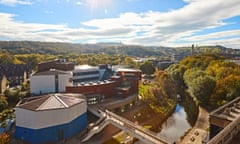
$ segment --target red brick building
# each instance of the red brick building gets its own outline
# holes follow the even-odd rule
[[[37,67],[38,67],[38,72],[47,71],[51,69],[55,69],[65,71],[72,71],[74,68],[75,64],[71,62],[66,62],[66,60],[62,59],[56,59],[56,60],[45,62],[39,63]]]
[[[139,81],[141,78],[141,72],[140,70],[126,69],[116,69],[115,72],[114,76],[113,76],[108,80],[101,81],[95,82],[80,83],[80,84],[72,86],[67,86],[66,88],[66,92],[69,93],[80,93],[86,95],[89,99],[89,97],[94,98],[97,100],[103,100],[101,99],[117,96],[122,97],[126,97],[132,94],[134,94],[138,93],[138,87]]]

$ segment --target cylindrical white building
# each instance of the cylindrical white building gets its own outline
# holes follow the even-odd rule
[[[86,127],[87,123],[87,115],[86,113],[87,109],[87,105],[85,99],[79,98],[80,94],[50,94],[46,95],[24,99],[18,103],[15,109],[16,117],[16,137],[25,141],[32,143],[56,142],[64,139],[69,138],[82,130]]]

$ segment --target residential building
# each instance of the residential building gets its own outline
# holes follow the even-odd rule
[[[20,139],[26,142],[34,144],[47,143],[57,143],[69,138],[73,136],[83,130],[87,125],[87,105],[85,99],[81,98],[83,96],[79,94],[49,94],[45,95],[23,99],[18,103],[15,109],[16,117],[16,132],[15,134],[16,138]]]
[[[0,65],[0,93],[3,93],[4,91],[7,87],[8,86],[12,87],[15,86],[22,84],[24,82],[26,82],[29,77],[31,70],[30,66],[26,64],[10,64],[6,65]]]

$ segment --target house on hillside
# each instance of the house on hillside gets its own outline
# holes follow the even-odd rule
[[[5,65],[0,65],[0,94],[1,94],[6,90],[7,86],[13,87],[21,84],[24,82],[26,82],[29,77],[31,70],[30,66],[25,64],[9,64]]]

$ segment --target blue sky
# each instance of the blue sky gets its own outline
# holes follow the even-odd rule
[[[148,0],[0,0],[0,40],[13,40],[17,41],[21,40],[44,41],[62,42],[85,43],[108,42],[121,42],[125,44],[130,44],[162,46],[174,46],[172,47],[189,46],[192,44],[203,45],[221,45],[234,48],[240,48],[240,0]]]

